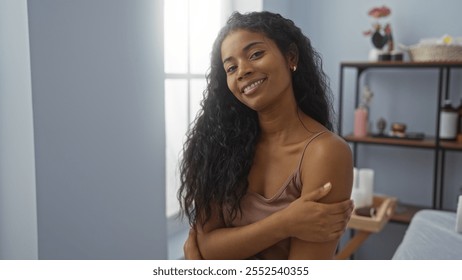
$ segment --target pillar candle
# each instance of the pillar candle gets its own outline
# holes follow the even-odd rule
[[[354,188],[353,190],[352,188],[351,199],[353,200],[354,206],[355,208],[359,208],[366,207],[367,205],[366,201],[366,197],[364,191],[358,188]]]
[[[359,187],[358,184],[358,172],[359,172],[358,168],[354,167],[353,170],[353,182],[352,189],[357,189]]]
[[[359,169],[354,167],[353,172],[353,182],[351,195],[351,199],[353,200],[355,208],[361,208],[366,206],[365,194],[363,190],[359,188]]]
[[[360,191],[364,193],[365,206],[372,206],[373,204],[373,200],[374,178],[374,170],[364,168],[366,169],[360,169],[359,172],[359,187]]]

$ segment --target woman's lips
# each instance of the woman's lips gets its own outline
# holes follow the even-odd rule
[[[267,78],[265,78],[252,82],[244,87],[242,88],[241,93],[245,94],[246,95],[250,94],[256,90],[266,79]]]

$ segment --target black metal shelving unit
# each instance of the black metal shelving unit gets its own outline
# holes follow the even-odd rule
[[[443,202],[444,178],[445,161],[446,151],[462,151],[462,143],[441,140],[439,136],[440,122],[440,110],[443,100],[449,97],[449,90],[451,71],[453,69],[462,68],[462,61],[456,62],[402,62],[388,61],[386,62],[343,62],[340,64],[338,116],[338,133],[344,137],[347,141],[353,144],[354,165],[358,164],[357,163],[358,144],[367,145],[378,145],[397,146],[409,148],[429,149],[434,151],[433,199],[432,204],[432,209],[441,209]],[[356,74],[354,95],[355,93],[355,109],[359,104],[360,80],[362,74],[369,70],[374,69],[434,69],[438,75],[438,84],[436,100],[437,112],[436,118],[435,137],[418,140],[372,137],[356,137],[352,135],[344,135],[342,129],[344,88],[344,73],[346,69],[356,69]],[[407,216],[396,217],[395,221],[406,223],[420,207],[416,206],[408,205],[411,213]]]

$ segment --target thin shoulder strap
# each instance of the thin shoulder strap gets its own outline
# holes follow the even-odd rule
[[[309,144],[315,139],[319,136],[325,133],[328,130],[325,130],[317,133],[307,140],[307,143],[306,143],[302,152],[298,166],[298,172],[300,172],[300,168],[305,154],[305,152]]]

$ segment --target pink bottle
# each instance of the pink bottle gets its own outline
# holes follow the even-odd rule
[[[354,136],[359,137],[363,137],[367,136],[368,115],[368,112],[366,107],[360,106],[355,110],[354,115]]]

